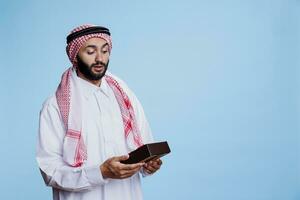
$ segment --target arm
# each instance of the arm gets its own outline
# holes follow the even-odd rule
[[[142,137],[144,145],[145,144],[154,142],[153,136],[147,119],[142,106],[137,97],[131,92],[131,97],[133,104],[135,112],[136,118],[138,125],[139,130]],[[143,177],[154,174],[157,170],[159,170],[162,164],[162,161],[158,158],[159,159],[152,160],[146,163],[140,171]]]
[[[40,113],[39,131],[37,149],[36,154],[36,158],[40,169],[44,179],[46,185],[64,190],[71,191],[79,191],[83,190],[88,189],[94,186],[106,184],[108,181],[104,179],[100,170],[100,165],[90,166],[84,166],[76,168],[68,165],[63,161],[62,156],[62,150],[65,131],[60,115],[56,101],[55,97],[53,97],[44,104],[43,108]]]
[[[112,76],[118,81],[128,96],[132,104],[137,122],[138,129],[141,135],[143,143],[145,143],[143,144],[155,142],[154,141],[150,127],[145,114],[142,106],[138,99],[133,92],[132,92],[124,81],[110,73],[108,73]],[[151,162],[149,162],[143,166],[144,167],[140,169],[140,172],[143,176],[144,177],[154,173],[155,172],[159,169],[162,164],[162,162],[160,159],[156,159]]]

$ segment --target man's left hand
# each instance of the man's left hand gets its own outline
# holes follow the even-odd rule
[[[143,168],[146,173],[151,174],[155,173],[158,169],[159,170],[162,164],[162,161],[158,158],[153,160],[152,160],[144,164]]]

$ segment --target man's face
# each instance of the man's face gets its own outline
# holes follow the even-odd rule
[[[79,51],[78,56],[77,54],[78,68],[79,71],[86,79],[91,80],[99,80],[104,76],[108,66],[109,60],[109,48],[108,44],[104,39],[100,38],[91,38],[83,45]]]

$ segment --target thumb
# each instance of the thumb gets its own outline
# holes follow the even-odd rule
[[[124,155],[116,157],[116,160],[119,161],[123,161],[128,159],[129,157],[129,155]]]

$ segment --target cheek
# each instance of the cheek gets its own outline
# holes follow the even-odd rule
[[[92,62],[96,59],[92,56],[90,55],[84,55],[86,56],[82,56],[81,60],[87,65],[89,66],[93,64],[95,62]]]
[[[109,58],[109,54],[105,54],[107,55],[104,55],[104,59],[106,63],[108,62]]]

